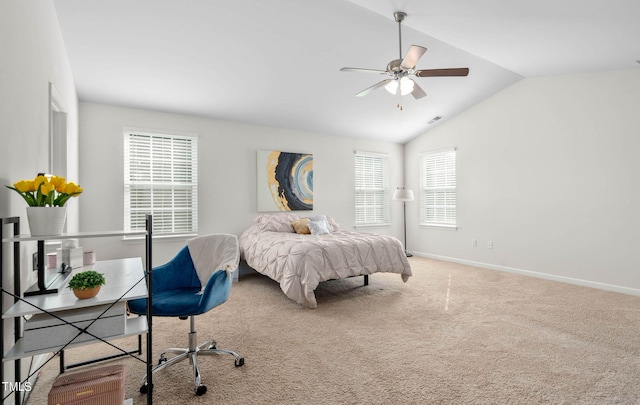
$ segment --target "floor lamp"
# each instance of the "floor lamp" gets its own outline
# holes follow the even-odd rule
[[[406,241],[406,201],[414,201],[413,191],[409,189],[405,189],[404,187],[398,187],[395,191],[392,198],[395,200],[402,201],[403,203],[404,225],[404,241],[405,253],[407,257],[412,257],[412,254],[407,251],[406,246],[407,246]]]

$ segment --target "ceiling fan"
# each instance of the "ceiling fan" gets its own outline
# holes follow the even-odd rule
[[[411,94],[415,99],[419,99],[427,95],[424,91],[412,78],[417,77],[467,76],[469,72],[469,68],[451,68],[435,69],[415,70],[416,63],[428,49],[417,45],[412,45],[403,59],[402,56],[401,24],[407,14],[400,11],[394,13],[395,20],[398,24],[399,34],[399,59],[392,60],[387,66],[386,70],[367,69],[361,68],[343,67],[340,71],[348,71],[381,74],[389,77],[358,93],[356,96],[364,96],[379,88],[384,86],[386,90],[393,94],[404,95]],[[398,108],[402,109],[402,105],[398,104]]]

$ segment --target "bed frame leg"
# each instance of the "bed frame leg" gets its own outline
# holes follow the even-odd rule
[[[368,286],[369,282],[369,275],[364,275],[364,285],[367,286]]]

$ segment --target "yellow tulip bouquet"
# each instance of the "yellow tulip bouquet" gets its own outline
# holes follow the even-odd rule
[[[33,180],[21,180],[13,184],[13,186],[5,186],[8,188],[14,190],[20,194],[30,207],[42,207],[46,206],[59,207],[63,207],[70,197],[76,197],[83,192],[83,188],[72,182],[67,182],[65,178],[53,175],[49,177],[43,175],[39,175]]]

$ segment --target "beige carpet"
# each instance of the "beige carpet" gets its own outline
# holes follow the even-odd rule
[[[194,396],[188,361],[155,375],[154,404],[192,403],[197,404],[604,404],[640,404],[640,297],[630,296],[422,258],[410,258],[414,275],[405,285],[398,275],[373,275],[367,288],[359,278],[324,283],[317,289],[318,309],[305,309],[284,296],[276,283],[262,276],[246,276],[234,285],[229,302],[198,318],[199,341],[213,335],[221,348],[235,349],[245,357],[246,365],[237,369],[231,356],[203,357],[200,368],[209,391],[202,397]],[[186,345],[188,321],[154,317],[154,346],[158,352],[165,347]],[[137,392],[145,365],[127,358],[127,395],[137,404],[146,403],[146,397]],[[28,403],[43,405],[50,385],[57,373],[57,359],[45,367]],[[103,343],[67,351],[67,358],[73,360],[103,351]]]

